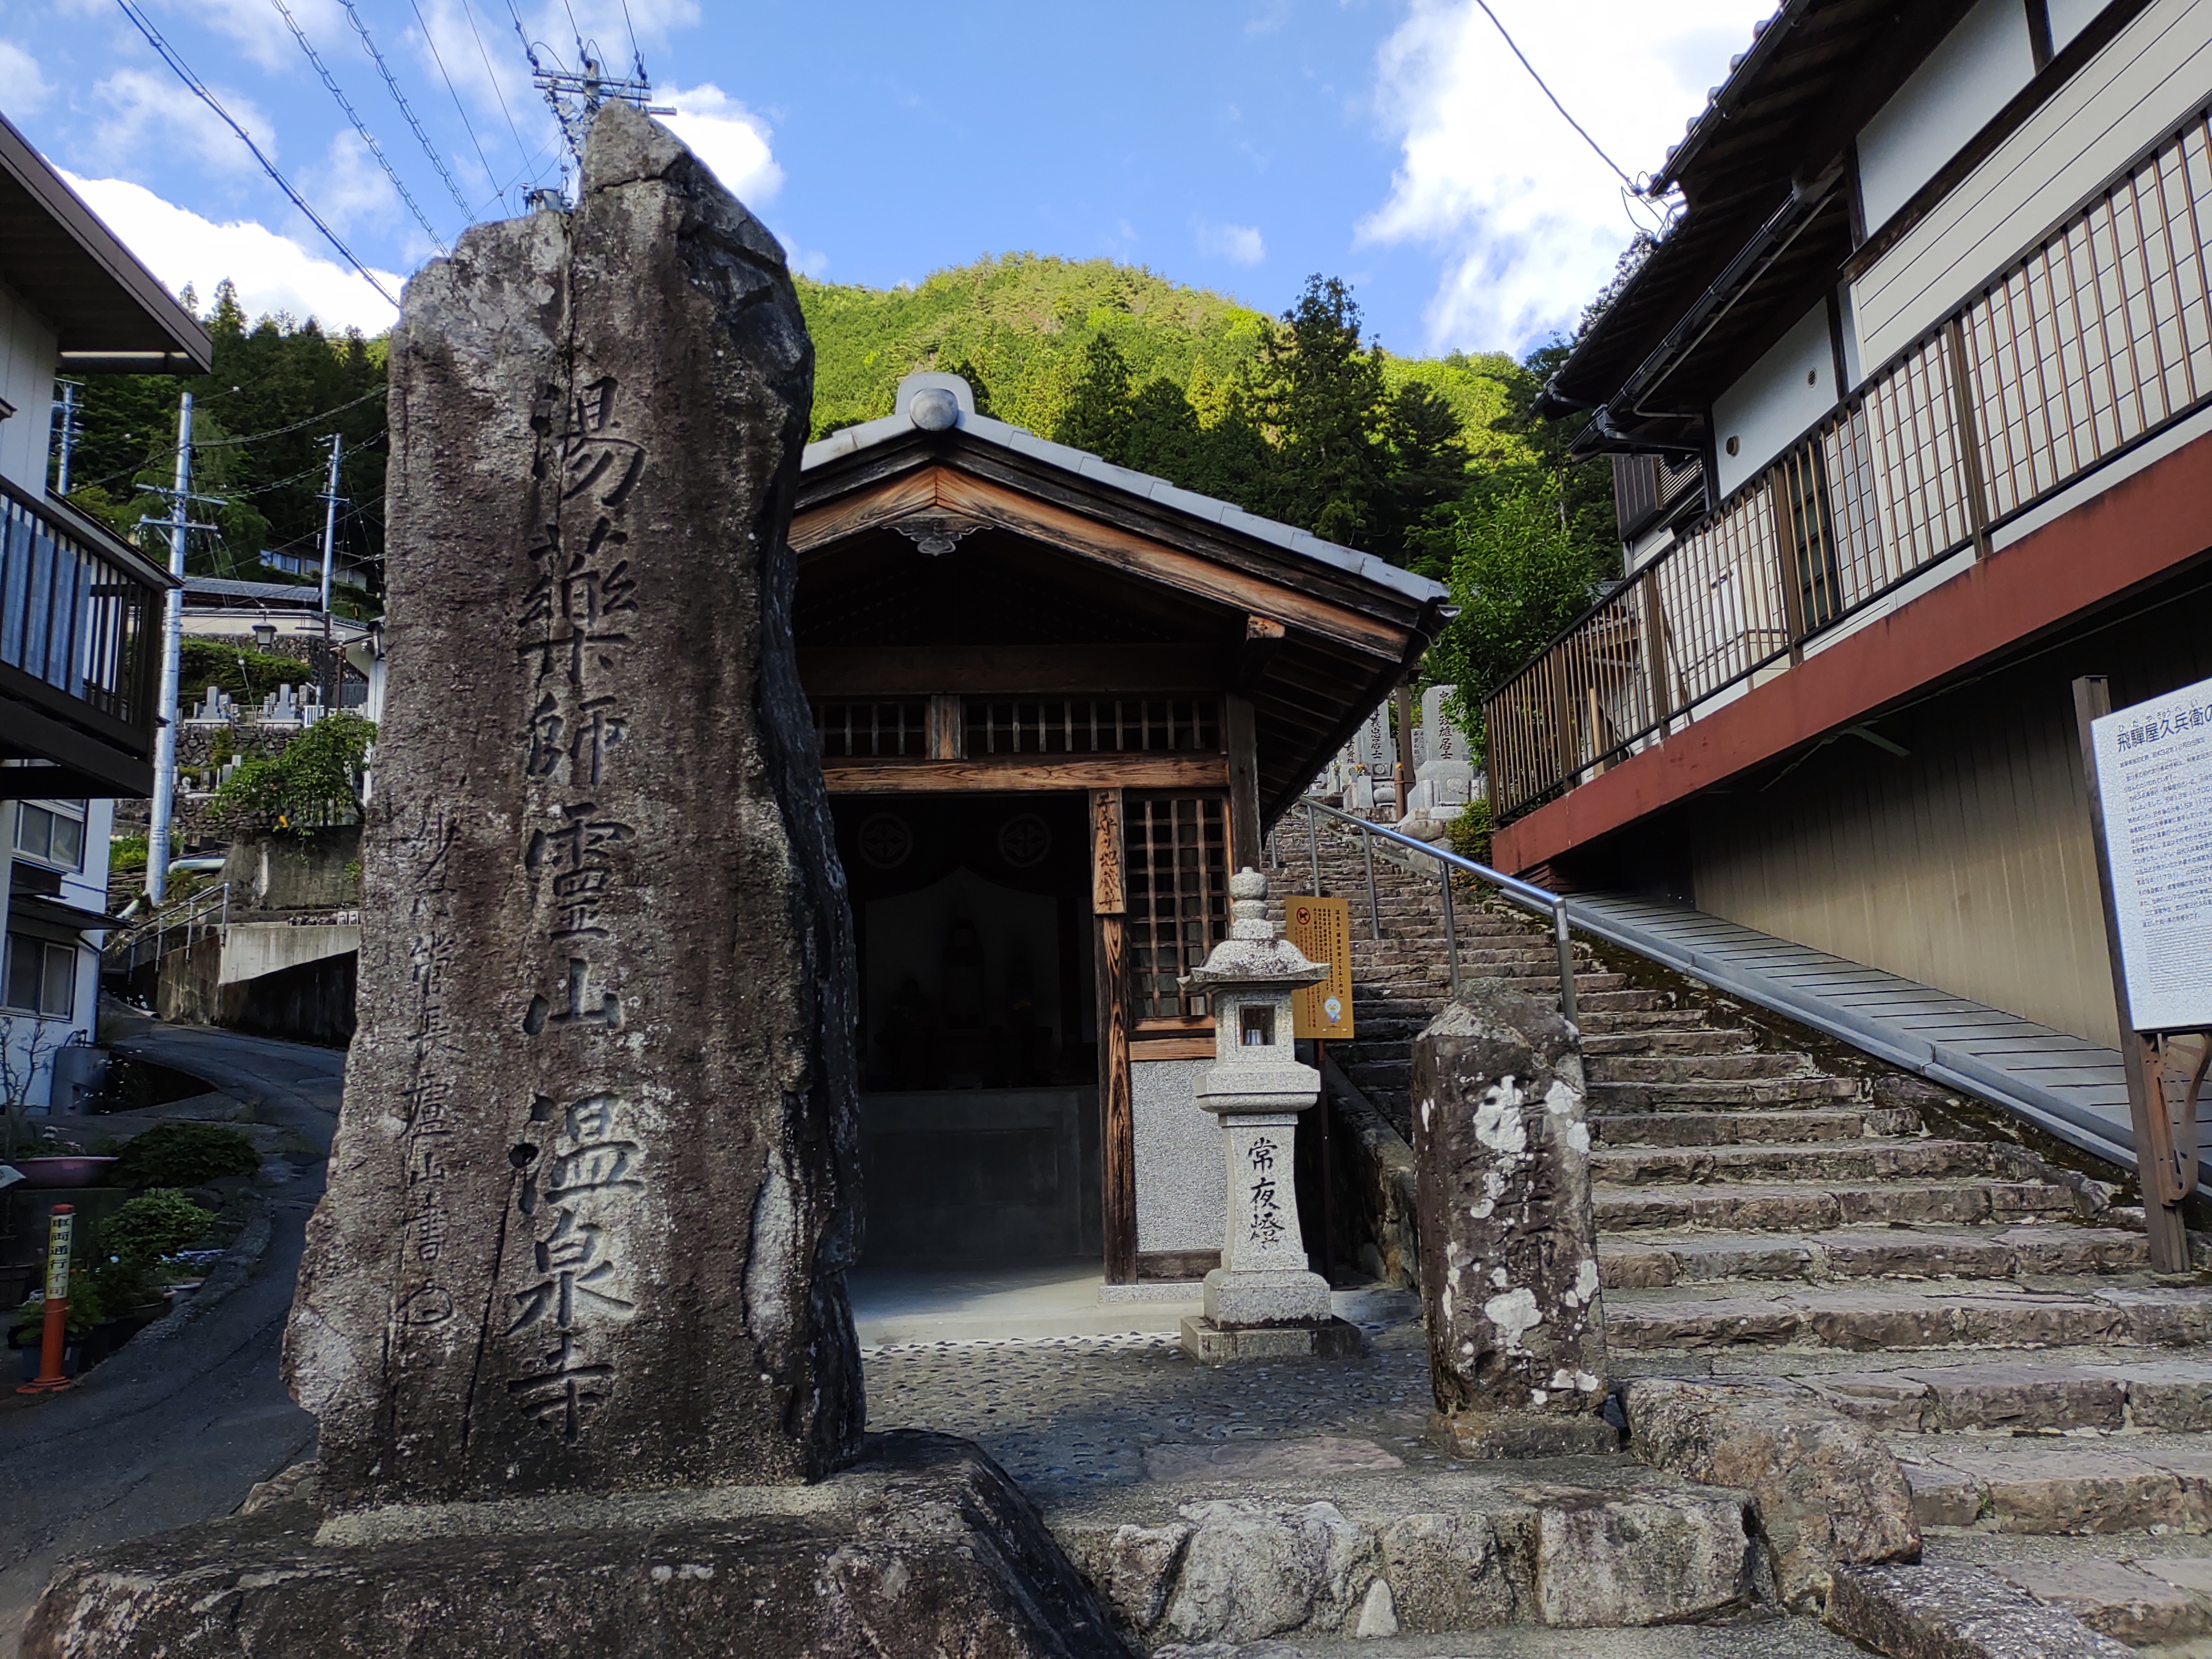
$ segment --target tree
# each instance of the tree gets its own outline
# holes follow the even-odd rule
[[[1102,332],[1095,335],[1084,349],[1078,374],[1052,434],[1054,440],[1120,464],[1132,422],[1133,387],[1127,362],[1109,336]]]
[[[217,793],[212,808],[218,818],[240,828],[270,829],[307,836],[323,825],[333,806],[358,817],[362,806],[362,787],[377,727],[365,718],[344,710],[326,714],[272,757],[256,757],[244,761]]]
[[[1360,311],[1342,279],[1310,276],[1301,296],[1263,343],[1260,415],[1273,436],[1276,458],[1272,505],[1275,515],[1329,540],[1359,547],[1370,546],[1378,526],[1390,462],[1382,428],[1385,401],[1381,348],[1362,345]]]

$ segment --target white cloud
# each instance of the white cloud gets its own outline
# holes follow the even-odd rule
[[[234,132],[199,99],[167,72],[126,67],[109,76],[94,88],[94,102],[102,113],[99,121],[85,123],[74,132],[84,147],[112,166],[127,166],[132,159],[155,155],[174,160],[180,152],[209,170],[225,174],[255,173],[258,166]],[[243,95],[218,88],[215,93],[232,115],[273,161],[278,154],[274,129],[267,116]]]
[[[320,215],[343,234],[359,226],[382,226],[398,217],[404,210],[391,181],[357,134],[348,129],[333,135],[325,160],[302,186]]]
[[[64,174],[78,194],[173,293],[191,283],[204,304],[226,276],[235,283],[241,305],[251,317],[282,310],[300,319],[313,315],[329,331],[356,325],[372,334],[389,327],[397,313],[358,273],[250,220],[216,223],[166,201],[142,186],[120,179],[87,179]],[[396,296],[403,279],[398,274],[378,271],[379,280]]]
[[[1195,222],[1194,230],[1200,252],[1246,265],[1258,265],[1267,258],[1263,235],[1258,228],[1201,221]]]
[[[200,18],[238,43],[246,57],[263,69],[276,71],[295,69],[313,74],[282,15],[265,0],[207,0],[199,9]],[[313,44],[329,59],[335,38],[351,32],[334,0],[285,0]]]
[[[46,81],[35,59],[27,51],[0,39],[0,110],[17,117],[37,113],[52,95],[55,88]]]
[[[1389,200],[1358,227],[1361,242],[1426,244],[1442,254],[1445,268],[1425,317],[1431,349],[1525,348],[1572,325],[1583,306],[1602,288],[1633,231],[1619,179],[1558,115],[1474,0],[1415,0],[1412,13],[1379,51],[1376,106],[1402,140],[1401,160]],[[1614,161],[1633,175],[1655,169],[1750,38],[1753,23],[1771,12],[1776,0],[1492,0],[1492,7],[1552,88]]]
[[[732,193],[756,210],[775,198],[785,176],[773,156],[768,125],[711,82],[690,89],[663,85],[654,94],[657,104],[673,107],[677,113],[659,118],[706,163]]]

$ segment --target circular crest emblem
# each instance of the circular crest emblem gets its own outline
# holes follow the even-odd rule
[[[1025,812],[1007,819],[1000,828],[997,845],[1003,860],[1015,868],[1030,868],[1042,863],[1051,851],[1051,833],[1048,826],[1039,815]]]
[[[880,870],[893,870],[906,862],[913,850],[912,830],[902,817],[892,813],[884,812],[872,815],[860,824],[857,840],[861,858],[869,866]]]

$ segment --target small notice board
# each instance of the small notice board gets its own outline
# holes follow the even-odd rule
[[[2092,734],[2113,899],[2129,1002],[2126,1023],[2137,1032],[2174,1031],[2212,1026],[2212,679],[2094,720]]]
[[[1286,937],[1311,961],[1329,965],[1328,977],[1293,994],[1294,1034],[1297,1038],[1349,1039],[1355,1036],[1348,902],[1346,898],[1291,896],[1285,899]]]

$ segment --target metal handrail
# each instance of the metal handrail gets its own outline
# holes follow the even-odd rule
[[[226,881],[213,888],[198,891],[157,912],[131,928],[112,938],[102,954],[109,967],[127,973],[134,971],[141,958],[139,945],[150,934],[155,941],[154,958],[157,961],[167,953],[163,940],[169,932],[183,931],[186,947],[196,941],[201,931],[200,923],[211,913],[220,911],[220,919],[207,930],[227,932],[231,883]]]
[[[1537,885],[1402,833],[1369,822],[1311,797],[1305,797],[1309,846],[1316,897],[1320,896],[1321,882],[1316,814],[1323,814],[1349,824],[1363,833],[1371,935],[1380,939],[1379,907],[1374,874],[1371,838],[1380,838],[1437,860],[1443,898],[1450,986],[1456,997],[1461,980],[1451,874],[1455,869],[1496,887],[1506,898],[1528,909],[1547,915],[1552,921],[1559,962],[1562,1013],[1571,1024],[1579,1024],[1566,899]]]

